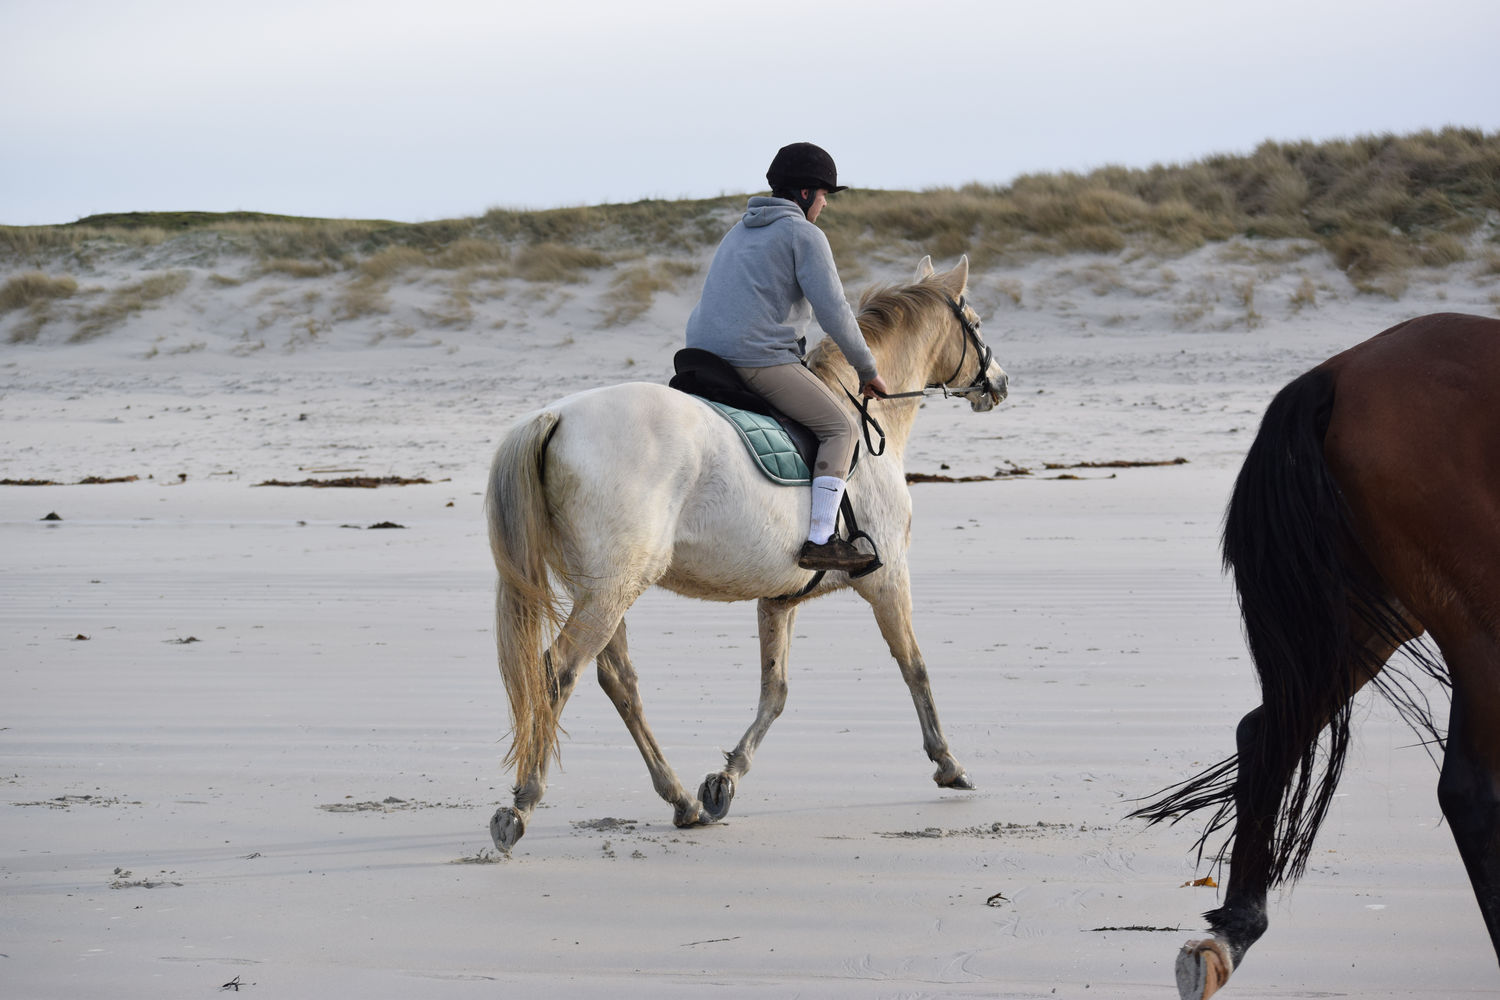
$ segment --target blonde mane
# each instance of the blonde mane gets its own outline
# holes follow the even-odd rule
[[[950,294],[936,275],[912,284],[877,286],[867,289],[861,296],[856,318],[867,343],[880,360],[883,374],[886,369],[904,372],[920,361],[915,352],[919,346],[906,334],[920,325],[929,311],[949,308]],[[837,365],[848,365],[833,339],[825,337],[808,354],[808,366],[826,380],[834,376]]]

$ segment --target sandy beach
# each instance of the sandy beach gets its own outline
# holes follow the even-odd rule
[[[1237,240],[1166,261],[1133,254],[1062,257],[975,273],[969,295],[1011,380],[1011,399],[989,415],[943,398],[926,402],[907,457],[908,470],[989,481],[915,484],[912,565],[916,623],[946,734],[978,790],[934,787],[909,697],[861,601],[846,592],[805,606],[796,624],[789,700],[722,825],[677,830],[610,703],[587,676],[567,708],[561,768],[512,858],[496,856],[485,824],[508,792],[506,710],[491,639],[493,578],[480,504],[490,453],[514,416],[569,391],[620,380],[665,381],[701,276],[685,278],[629,322],[605,324],[608,275],[577,285],[497,289],[463,324],[437,322],[440,278],[416,272],[391,289],[389,312],[338,322],[339,274],[294,280],[185,242],[94,259],[83,282],[106,290],[167,267],[188,273],[186,288],[83,344],[60,322],[26,345],[5,342],[22,316],[0,316],[0,478],[59,484],[0,486],[0,992],[9,997],[183,997],[235,991],[255,996],[727,998],[1173,998],[1172,958],[1219,898],[1194,854],[1198,822],[1153,829],[1126,817],[1137,801],[1231,753],[1235,722],[1259,700],[1216,543],[1228,489],[1270,396],[1301,370],[1410,316],[1445,310],[1495,314],[1500,283],[1463,264],[1413,275],[1399,298],[1357,293],[1320,253],[1268,255]],[[1272,898],[1271,926],[1222,995],[1227,998],[1492,996],[1497,963],[1435,796],[1436,764],[1385,704],[1358,702],[1355,751],[1306,879]],[[752,718],[758,682],[754,610],[652,592],[627,617],[649,721],[685,783],[715,768]],[[427,481],[368,489],[261,486],[344,475]],[[916,256],[867,266],[847,290],[908,275]]]

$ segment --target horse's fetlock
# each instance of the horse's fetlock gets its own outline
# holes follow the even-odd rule
[[[1236,967],[1240,964],[1245,953],[1267,930],[1269,922],[1264,903],[1257,902],[1228,902],[1223,906],[1204,915],[1215,935],[1229,950],[1230,956]]]
[[[950,755],[945,754],[932,759],[940,766],[933,776],[935,783],[942,787],[973,788],[972,783],[968,779],[965,769]]]
[[[924,749],[930,760],[945,770],[961,770],[951,753],[949,745],[940,737],[932,741],[924,743]]]
[[[530,782],[523,785],[517,785],[513,791],[513,803],[516,810],[526,815],[530,814],[541,799],[545,791],[545,786],[535,782]]]

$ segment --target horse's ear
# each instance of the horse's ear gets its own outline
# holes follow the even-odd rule
[[[962,295],[966,289],[969,273],[969,264],[967,255],[963,255],[957,265],[943,276],[943,282],[952,295],[956,298]]]
[[[914,280],[919,282],[934,274],[935,270],[933,266],[931,256],[927,255],[920,260],[917,267]]]

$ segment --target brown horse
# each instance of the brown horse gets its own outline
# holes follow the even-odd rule
[[[1237,755],[1190,779],[1135,814],[1154,821],[1175,820],[1204,807],[1218,808],[1199,843],[1234,823],[1218,859],[1230,858],[1224,905],[1206,914],[1213,936],[1185,944],[1176,962],[1182,1000],[1204,1000],[1220,988],[1267,927],[1268,887],[1293,883],[1305,870],[1313,840],[1333,798],[1349,742],[1352,695],[1369,682],[1392,701],[1407,721],[1431,733],[1444,752],[1437,792],[1493,942],[1500,956],[1500,319],[1439,313],[1404,322],[1326,361],[1287,385],[1272,401],[1235,484],[1224,523],[1223,556],[1238,591],[1246,636],[1261,685],[1262,703],[1237,726]],[[1438,737],[1424,694],[1386,661],[1424,631],[1442,654],[1439,661],[1422,641],[1404,647],[1405,658],[1452,690],[1446,741]]]

